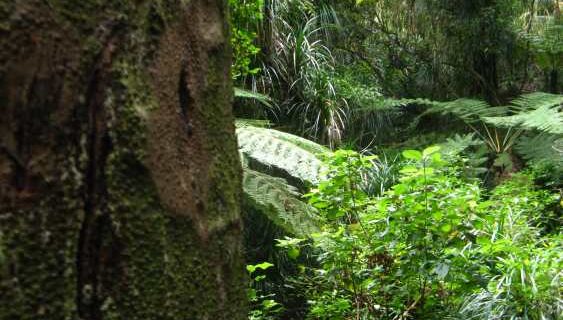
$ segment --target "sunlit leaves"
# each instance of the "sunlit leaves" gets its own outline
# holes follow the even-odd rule
[[[253,274],[256,270],[265,270],[269,268],[274,266],[274,265],[268,262],[263,262],[258,264],[252,265],[247,265],[246,268],[249,274]]]
[[[406,150],[401,154],[407,159],[409,159],[418,161],[422,160],[422,154],[420,151],[414,150]]]

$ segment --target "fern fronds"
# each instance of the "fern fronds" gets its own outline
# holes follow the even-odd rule
[[[523,112],[512,116],[502,117],[488,117],[484,119],[486,122],[499,127],[519,127],[526,130],[536,130],[553,134],[563,134],[563,113],[557,110],[557,107],[551,106],[543,106],[539,108],[528,112]]]
[[[552,135],[545,134],[542,134],[531,137],[523,136],[515,146],[516,151],[526,160],[533,163],[543,163],[547,162],[553,164],[557,167],[563,168],[563,139]]]
[[[483,121],[501,127],[518,127],[527,130],[536,130],[552,134],[563,134],[563,113],[560,109],[563,102],[563,95],[549,94],[547,93],[538,92],[524,95],[512,101],[512,109],[516,114],[510,116],[498,117],[485,117]]]
[[[314,209],[305,202],[300,200],[300,195],[294,187],[288,184],[285,179],[273,177],[269,175],[252,170],[244,167],[243,186],[245,201],[254,208],[265,215],[275,224],[290,233],[299,236],[306,236],[314,232],[318,231],[317,220]]]
[[[455,156],[460,154],[467,149],[471,147],[482,145],[483,141],[475,137],[475,133],[471,133],[463,135],[456,134],[448,139],[444,143],[440,144],[441,148],[441,153],[450,156]]]
[[[355,107],[354,111],[360,113],[365,113],[385,111],[390,111],[398,108],[403,107],[419,102],[419,99],[398,99],[384,98],[376,98],[363,105],[362,107],[356,108]]]
[[[305,139],[283,132],[271,129],[252,127],[241,127],[237,129],[237,134],[240,152],[245,156],[266,166],[278,168],[282,170],[292,177],[315,184],[319,181],[321,172],[324,165],[316,155],[326,151],[327,149],[319,145]]]
[[[517,98],[511,101],[511,103],[515,108],[516,111],[523,111],[537,109],[546,106],[552,106],[561,105],[563,102],[563,95],[558,94],[554,94],[542,92],[534,92],[532,93],[524,94]]]
[[[497,107],[492,107],[486,102],[482,100],[462,98],[448,102],[428,102],[429,108],[423,115],[430,113],[438,113],[444,115],[453,115],[459,118],[469,124],[481,121],[486,117],[493,117],[506,115],[508,111],[508,107],[503,106]]]

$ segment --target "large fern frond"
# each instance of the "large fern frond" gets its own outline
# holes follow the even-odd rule
[[[541,134],[529,137],[527,136],[521,137],[519,141],[515,146],[516,151],[526,160],[533,163],[542,163],[547,162],[555,165],[555,167],[563,168],[563,139],[549,134]]]
[[[510,116],[498,117],[485,117],[483,121],[500,127],[516,127],[528,130],[536,130],[552,134],[563,134],[563,112],[560,110],[563,103],[563,95],[549,94],[547,93],[538,92],[524,95],[514,100],[513,99],[511,108],[515,114]]]
[[[247,126],[237,128],[237,134],[240,152],[246,157],[263,165],[276,168],[282,170],[289,176],[314,184],[318,182],[324,165],[317,155],[328,150],[327,149],[315,143],[297,136],[271,129]]]
[[[552,106],[561,105],[563,102],[563,95],[558,94],[554,94],[542,92],[534,92],[532,93],[524,94],[517,98],[511,101],[511,103],[516,111],[524,111],[537,109],[546,106]]]
[[[299,236],[306,236],[318,230],[317,220],[313,208],[305,202],[300,200],[300,195],[294,186],[289,185],[285,179],[275,177],[246,168],[244,168],[243,185],[245,200],[250,205],[267,216],[269,220],[289,233]]]
[[[507,106],[491,107],[486,101],[475,99],[462,98],[453,101],[443,102],[423,101],[423,103],[429,106],[428,110],[423,115],[431,113],[436,113],[444,115],[453,115],[465,122],[470,124],[481,121],[486,117],[505,116],[509,110]]]

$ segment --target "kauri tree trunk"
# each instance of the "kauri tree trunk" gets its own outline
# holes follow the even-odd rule
[[[241,319],[246,317],[244,264],[241,252],[241,224],[239,214],[241,175],[231,110],[230,61],[226,0],[126,0],[21,0],[0,2],[0,319]]]

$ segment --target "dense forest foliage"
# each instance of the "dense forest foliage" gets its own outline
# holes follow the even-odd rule
[[[558,319],[563,315],[561,222],[563,174],[563,104],[561,73],[563,65],[563,3],[555,1],[497,0],[346,0],[230,0],[234,57],[232,75],[235,86],[235,111],[240,152],[243,160],[247,268],[251,278],[249,297],[252,303],[250,319]]]
[[[0,285],[0,320],[192,320],[272,320],[276,319],[385,320],[563,320],[563,130],[563,0],[1,0],[0,5]]]

